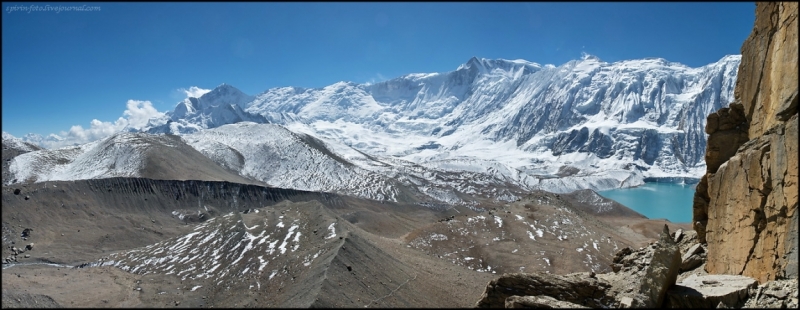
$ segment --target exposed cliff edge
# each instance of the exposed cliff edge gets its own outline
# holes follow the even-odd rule
[[[700,241],[708,244],[707,272],[714,274],[737,274],[755,278],[761,283],[778,279],[796,279],[798,275],[798,217],[797,213],[798,199],[798,4],[787,2],[775,3],[757,3],[754,29],[742,47],[742,58],[735,90],[735,102],[729,106],[709,115],[706,130],[709,135],[706,153],[707,172],[698,185],[693,208],[693,222]]]

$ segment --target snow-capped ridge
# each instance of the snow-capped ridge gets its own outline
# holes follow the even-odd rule
[[[3,145],[9,147],[22,151],[27,152],[34,151],[40,149],[39,147],[14,136],[9,133],[2,131],[2,141]]]
[[[645,158],[639,165],[658,173],[694,176],[702,165],[705,136],[702,128],[707,114],[731,102],[739,58],[728,55],[715,63],[696,69],[659,58],[606,62],[586,53],[583,58],[555,67],[519,60],[489,59],[473,57],[454,71],[442,73],[416,73],[370,85],[333,84],[334,88],[307,90],[300,94],[277,89],[267,90],[246,108],[248,112],[263,115],[274,123],[287,124],[303,123],[316,137],[341,141],[367,154],[399,156],[414,162],[452,157],[455,150],[459,150],[458,156],[495,159],[487,153],[464,153],[465,147],[483,140],[492,145],[515,141],[510,147],[523,151],[520,158],[537,159],[527,165],[548,162],[556,165],[566,153],[594,154],[599,160],[631,164]],[[568,137],[573,131],[579,132],[588,129],[585,136]],[[586,171],[598,171],[603,169],[585,166]],[[554,156],[553,149],[561,149],[562,155]],[[507,162],[512,167],[522,160]],[[427,143],[438,147],[421,147]],[[423,143],[408,143],[409,139]],[[659,155],[666,159],[656,161]],[[598,162],[591,165],[604,166]]]
[[[150,120],[144,132],[181,134],[200,153],[248,178],[276,186],[350,194],[373,199],[395,199],[402,189],[445,203],[464,203],[467,196],[514,197],[516,191],[539,189],[561,192],[584,188],[599,190],[641,184],[648,177],[699,177],[704,172],[705,116],[731,103],[741,55],[728,55],[710,65],[694,68],[660,58],[635,59],[609,63],[586,53],[580,58],[558,66],[539,64],[523,60],[490,59],[473,57],[452,72],[408,74],[372,85],[341,81],[321,88],[277,87],[252,97],[225,83],[197,98],[187,98],[164,116]]]
[[[45,149],[27,153],[15,157],[9,166],[9,170],[13,174],[15,179],[22,181],[34,180],[38,182],[54,180],[69,180],[116,177],[139,177],[139,171],[144,165],[142,153],[152,136],[141,133],[132,133],[120,132],[103,139],[77,146],[65,147],[51,150]]]

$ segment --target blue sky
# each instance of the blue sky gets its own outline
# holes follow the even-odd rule
[[[410,73],[452,71],[473,56],[488,58],[523,59],[539,63],[559,65],[588,53],[608,62],[656,56],[695,67],[711,63],[729,54],[739,54],[742,43],[753,28],[755,3],[679,3],[206,3],[3,3],[2,32],[2,129],[18,137],[30,133],[45,135],[69,130],[75,124],[89,129],[92,119],[108,122],[150,113],[141,101],[149,101],[156,110],[166,112],[186,96],[182,90],[194,86],[209,89],[226,82],[251,95],[279,86],[322,87],[340,81],[375,82]],[[32,5],[100,7],[94,11],[19,11]]]

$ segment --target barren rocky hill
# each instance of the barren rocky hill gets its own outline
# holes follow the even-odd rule
[[[355,307],[468,307],[495,273],[523,269],[536,271],[567,272],[606,270],[616,248],[642,245],[648,239],[641,227],[659,227],[664,221],[653,221],[637,216],[627,217],[628,224],[618,226],[581,210],[607,210],[618,220],[633,212],[602,198],[584,206],[576,203],[587,196],[560,195],[542,192],[481,212],[461,206],[439,211],[421,205],[385,202],[331,194],[213,181],[179,181],[136,178],[113,178],[73,181],[56,181],[2,187],[4,306],[86,306],[99,307],[160,306]],[[88,289],[92,294],[77,294]]]

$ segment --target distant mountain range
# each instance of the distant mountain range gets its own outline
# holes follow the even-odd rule
[[[253,181],[279,187],[343,193],[374,199],[427,201],[441,203],[470,203],[483,198],[510,200],[533,188],[562,193],[584,188],[598,190],[639,185],[648,177],[700,177],[705,170],[704,153],[706,144],[705,119],[708,114],[732,102],[740,56],[725,56],[719,61],[696,69],[657,58],[607,63],[589,55],[557,67],[520,60],[493,60],[473,58],[450,73],[411,74],[376,84],[338,83],[318,89],[291,87],[274,88],[253,97],[225,83],[198,98],[187,98],[161,118],[151,119],[145,127],[130,130],[154,134],[176,134],[186,144],[226,170]],[[9,168],[20,180],[77,179],[111,175],[129,162],[116,157],[114,166],[105,165],[106,172],[88,173],[85,167],[64,169],[104,142],[93,142],[83,146],[21,154]],[[58,153],[63,158],[43,164],[42,155]],[[144,135],[126,132],[110,138],[119,140]],[[92,155],[95,167],[102,160]],[[153,137],[148,143],[164,144]]]

